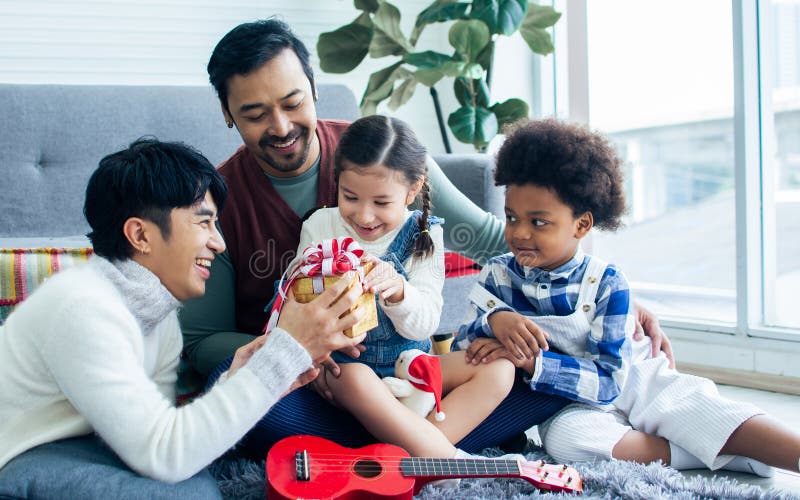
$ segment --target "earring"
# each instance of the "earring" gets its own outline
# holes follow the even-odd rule
[[[232,121],[226,121],[226,124],[229,129],[233,128],[233,124]]]

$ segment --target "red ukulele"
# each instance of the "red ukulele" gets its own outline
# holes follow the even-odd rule
[[[411,457],[400,447],[387,444],[376,444],[357,449],[346,448],[322,438],[310,436],[291,436],[280,441],[270,449],[266,461],[267,495],[269,499],[331,499],[335,498],[348,499],[378,498],[385,499],[410,499],[427,483],[434,480],[461,477],[467,478],[496,477],[523,478],[540,489],[558,492],[581,493],[582,481],[576,469],[567,466],[512,460],[480,459],[448,459]]]

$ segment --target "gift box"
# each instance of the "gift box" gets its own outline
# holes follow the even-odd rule
[[[360,335],[377,326],[378,322],[375,294],[371,292],[364,292],[359,299],[350,309],[352,311],[357,307],[365,311],[365,314],[359,322],[344,331],[345,335],[352,338]],[[310,277],[298,276],[291,285],[292,292],[296,300],[301,303],[307,303],[313,301],[319,294],[315,293],[314,280],[315,279],[322,283],[322,290],[326,289],[341,279],[341,276],[320,276],[312,278]],[[356,272],[352,281],[343,294],[350,290],[354,286],[361,287],[361,280],[360,275]],[[372,267],[372,263],[367,263],[362,268],[365,276]]]

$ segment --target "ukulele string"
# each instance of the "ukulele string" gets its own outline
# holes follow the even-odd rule
[[[484,474],[520,474],[519,466],[516,461],[504,460],[500,461],[494,460],[479,461],[444,459],[425,459],[425,461],[411,462],[401,464],[401,460],[409,457],[392,460],[388,457],[381,457],[381,462],[370,458],[361,459],[343,458],[330,455],[335,458],[321,458],[313,456],[309,457],[309,469],[316,472],[347,471],[356,470],[366,472],[382,471],[393,472],[410,472],[416,475],[457,474],[469,474],[473,475]],[[479,470],[477,465],[484,465]]]

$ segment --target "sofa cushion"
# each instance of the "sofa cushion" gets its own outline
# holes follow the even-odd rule
[[[0,325],[16,306],[25,299],[52,274],[67,268],[85,264],[93,252],[88,246],[81,248],[0,248]]]

